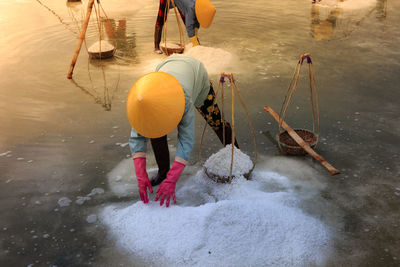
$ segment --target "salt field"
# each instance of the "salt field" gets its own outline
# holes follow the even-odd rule
[[[386,266],[400,266],[400,171],[399,167],[400,127],[400,90],[400,2],[385,0],[340,0],[262,1],[212,1],[217,10],[212,27],[199,30],[200,46],[192,47],[186,35],[184,56],[191,56],[203,62],[216,90],[221,72],[232,73],[255,128],[258,159],[249,180],[238,174],[230,184],[215,183],[205,175],[203,164],[217,172],[229,171],[227,155],[215,156],[222,146],[210,127],[206,130],[200,154],[199,147],[204,121],[196,112],[195,143],[189,162],[177,184],[176,191],[177,203],[165,208],[154,201],[156,193],[150,194],[148,204],[141,203],[129,146],[130,125],[126,116],[126,98],[133,83],[141,76],[152,71],[167,56],[154,53],[154,29],[159,0],[100,0],[107,16],[97,20],[94,11],[71,80],[67,76],[86,11],[87,1],[77,2],[38,0],[0,0],[0,133],[0,266]],[[302,53],[310,53],[314,67],[320,107],[320,137],[316,151],[342,173],[333,176],[311,156],[298,157],[281,155],[276,140],[278,124],[262,107],[269,106],[279,112],[297,61]],[[312,129],[307,70],[305,65],[285,119],[293,128]],[[236,100],[235,130],[241,153],[236,159],[236,170],[249,170],[255,155],[250,125],[240,105]],[[99,40],[99,35],[116,49],[114,57],[102,60],[89,58],[88,49]],[[173,20],[168,23],[168,42],[179,42],[177,24]],[[147,167],[150,178],[157,173],[157,166],[149,145]],[[225,110],[230,122],[231,87],[225,82]],[[176,154],[177,132],[173,131],[168,137],[171,160]]]

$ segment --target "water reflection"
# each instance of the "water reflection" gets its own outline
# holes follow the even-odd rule
[[[380,21],[382,21],[386,19],[387,7],[387,0],[377,0],[376,7],[376,18]]]
[[[327,40],[331,38],[332,38],[339,14],[342,12],[342,9],[336,7],[332,9],[334,10],[330,10],[328,16],[324,19],[321,18],[320,13],[320,9],[319,5],[312,4],[311,9],[311,35],[316,39],[321,41],[322,40]]]
[[[71,82],[78,88],[87,95],[88,95],[93,99],[95,103],[99,104],[107,111],[111,111],[112,101],[119,87],[120,77],[120,72],[118,71],[117,81],[116,79],[115,85],[109,83],[107,79],[107,73],[106,71],[107,67],[116,64],[116,60],[112,58],[105,60],[88,60],[88,64],[87,68],[88,74],[88,79],[91,85],[82,85],[77,81],[71,78]],[[94,66],[94,70],[90,71],[90,66]],[[115,78],[115,73],[112,73],[112,77]],[[92,71],[96,73],[96,75],[92,75]],[[102,80],[98,82],[100,76]]]
[[[356,8],[343,0],[338,0],[327,4],[328,2],[318,0],[312,2],[310,15],[311,19],[310,29],[312,37],[317,40],[320,41],[333,39],[335,35],[335,31],[339,31],[338,37],[347,37],[359,27],[364,20],[368,18],[371,14],[375,12],[378,21],[383,21],[386,19],[387,5],[387,0],[377,0],[375,5],[372,4],[372,8],[367,10],[367,12],[360,12],[364,7]]]
[[[114,19],[106,18],[102,20],[105,31],[108,40],[113,42],[116,47],[117,51],[115,56],[120,59],[126,62],[132,62],[136,57],[136,50],[135,52],[136,42],[135,35],[134,33],[127,35],[126,31],[127,23],[126,19],[119,19],[117,23]]]

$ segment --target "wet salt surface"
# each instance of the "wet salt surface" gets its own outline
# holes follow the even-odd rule
[[[252,173],[251,180],[247,180],[242,176],[233,180],[232,184],[218,184],[209,179],[201,169],[193,174],[193,170],[189,170],[190,175],[183,178],[177,191],[178,205],[173,205],[169,208],[160,207],[158,202],[151,201],[146,205],[140,201],[124,208],[117,205],[111,205],[103,209],[99,215],[101,221],[108,226],[111,236],[121,250],[126,251],[135,258],[147,265],[161,266],[170,265],[193,265],[198,266],[235,265],[239,262],[249,265],[270,265],[289,266],[294,262],[300,265],[322,265],[329,256],[329,250],[332,245],[332,234],[329,226],[317,218],[304,211],[302,206],[307,198],[315,197],[324,186],[313,179],[306,181],[293,181],[289,177],[270,170],[269,165],[264,162],[263,166]],[[123,173],[122,162],[111,173],[120,172],[119,180],[129,179]],[[313,171],[302,165],[303,173],[310,175]],[[291,160],[283,160],[282,164],[290,164]]]

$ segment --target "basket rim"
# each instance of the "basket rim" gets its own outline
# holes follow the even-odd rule
[[[277,137],[277,141],[279,142],[282,147],[295,149],[302,148],[300,145],[294,145],[296,146],[288,145],[280,141],[279,136],[282,134],[288,132],[285,130],[284,132],[280,133],[278,133],[276,137]],[[314,131],[306,130],[308,129],[299,128],[297,129],[292,129],[295,131],[302,130],[300,131],[305,131],[312,134],[317,139],[312,143],[308,145],[311,147],[312,147],[316,145],[318,141],[317,135],[316,135]]]
[[[222,176],[215,174],[211,172],[208,172],[207,168],[204,165],[203,167],[205,173],[210,179],[218,183],[228,183],[229,178],[229,174],[228,176]],[[242,174],[248,181],[249,179],[249,177],[252,171],[251,169],[250,171],[244,174]],[[232,179],[236,178],[238,176],[232,174]]]

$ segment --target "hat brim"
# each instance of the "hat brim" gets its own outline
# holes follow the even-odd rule
[[[176,128],[180,121],[184,113],[185,101],[183,89],[179,82],[170,74],[162,72],[153,72],[140,77],[132,87],[128,95],[127,102],[127,113],[128,119],[133,128],[142,136],[150,138],[157,138],[166,135]]]

